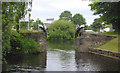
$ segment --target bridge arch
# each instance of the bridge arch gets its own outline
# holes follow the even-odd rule
[[[84,26],[81,26],[80,28],[79,26],[75,32],[75,38],[80,37],[82,36],[83,32],[83,30]]]
[[[40,24],[38,24],[38,30],[41,29],[46,33],[47,32],[44,26]]]

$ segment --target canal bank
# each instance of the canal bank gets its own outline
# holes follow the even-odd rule
[[[93,49],[89,49],[89,53],[92,53],[104,56],[109,57],[116,59],[119,59],[120,61],[120,52],[110,51],[102,49],[94,48]]]
[[[118,59],[120,59],[120,53],[119,52],[104,50],[105,49],[95,48],[102,45],[115,38],[117,38],[115,36],[111,36],[105,35],[95,34],[83,33],[82,37],[77,37],[76,39],[76,43],[75,41],[76,45],[76,50],[79,52],[87,52],[96,54],[104,56],[113,58]]]

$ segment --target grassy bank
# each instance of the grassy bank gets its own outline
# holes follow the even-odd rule
[[[110,41],[103,45],[96,48],[98,48],[103,49],[111,51],[115,51],[118,52],[118,38],[117,38],[110,40]],[[120,51],[119,50],[119,52],[120,52]]]
[[[119,47],[118,47],[118,44],[120,44],[120,42],[117,40],[120,39],[120,36],[118,37],[118,34],[116,34],[112,32],[105,32],[105,33],[102,33],[102,35],[110,35],[110,36],[116,36],[117,38],[115,38],[109,41],[105,44],[96,48],[104,49],[109,51],[115,51],[118,52],[119,51],[120,52],[120,50],[118,50]],[[118,42],[119,42],[119,43]]]
[[[113,32],[105,32],[101,34],[103,35],[107,35],[119,37],[117,36],[119,35]]]

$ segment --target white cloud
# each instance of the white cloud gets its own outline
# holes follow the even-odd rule
[[[38,18],[42,20],[42,21],[46,19],[47,18],[53,18],[58,19],[61,12],[65,11],[63,10],[67,10],[71,11],[71,12],[73,15],[77,13],[78,13],[82,14],[84,18],[85,18],[88,25],[92,24],[92,23],[94,19],[95,18],[99,16],[93,16],[92,13],[94,13],[90,11],[90,6],[89,8],[88,4],[92,3],[88,1],[76,0],[33,0],[33,5],[31,14],[31,18],[33,18],[35,20]]]

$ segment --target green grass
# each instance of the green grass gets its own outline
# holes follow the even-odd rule
[[[42,30],[37,31],[39,30],[20,30],[20,33],[26,33],[37,32],[42,32]]]
[[[102,35],[106,35],[115,36],[117,37],[119,35],[113,32],[105,32],[103,33],[102,34]]]
[[[116,39],[113,39],[109,41],[105,44],[101,46],[100,46],[96,48],[104,49],[110,51],[114,51],[118,52],[119,51],[120,53],[120,50],[118,50],[118,38],[114,38]]]
[[[96,32],[84,32],[87,34],[99,34]]]
[[[120,35],[117,34],[113,32],[105,32],[101,34],[104,35],[116,36],[118,38],[115,38],[109,41],[105,44],[101,46],[100,46],[96,48],[104,49],[109,51],[113,51],[120,52],[120,50],[118,50],[119,48],[120,40],[117,39],[120,39]]]
[[[91,32],[86,32],[84,33],[93,34],[98,34],[105,35],[114,36],[118,37],[118,34],[113,32],[105,32],[101,33]]]
[[[120,53],[120,35],[118,35],[118,50]]]

